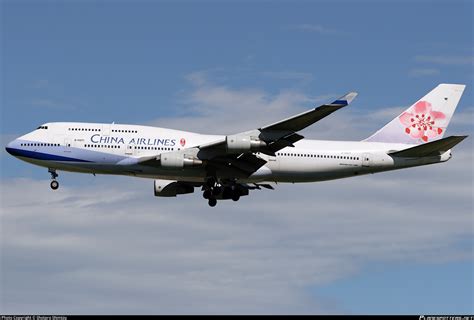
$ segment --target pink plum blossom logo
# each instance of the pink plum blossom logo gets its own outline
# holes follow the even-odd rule
[[[405,133],[409,134],[412,138],[421,139],[425,142],[443,133],[443,129],[436,124],[441,120],[445,118],[445,114],[438,111],[433,111],[431,103],[424,101],[419,101],[411,108],[410,112],[405,112],[399,117],[400,121],[405,127]]]

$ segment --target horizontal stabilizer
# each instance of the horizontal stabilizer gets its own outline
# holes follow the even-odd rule
[[[465,139],[468,136],[451,136],[446,138],[445,138],[413,147],[399,151],[394,152],[390,152],[389,155],[397,157],[419,157],[438,156],[444,153]]]

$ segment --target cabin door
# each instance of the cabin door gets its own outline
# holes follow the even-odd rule
[[[365,153],[363,154],[362,155],[362,167],[368,167],[370,166],[371,156],[369,153]]]
[[[127,143],[126,148],[125,154],[128,155],[132,155],[133,153],[133,145],[129,144],[128,145]]]

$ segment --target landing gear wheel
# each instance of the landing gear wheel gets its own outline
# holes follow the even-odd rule
[[[232,195],[232,200],[234,201],[238,201],[240,198],[240,194],[238,192],[234,192]]]
[[[219,195],[222,191],[222,187],[218,186],[215,186],[212,190],[212,194],[215,196]]]
[[[212,194],[210,190],[205,190],[203,193],[203,197],[204,199],[208,199],[210,198]]]
[[[57,190],[59,188],[59,184],[57,180],[56,182],[56,179],[58,176],[55,169],[51,168],[48,168],[48,172],[51,174],[51,178],[52,180],[50,184],[50,186],[52,190]]]
[[[207,178],[206,184],[209,188],[213,188],[216,184],[216,179],[212,177],[211,176],[208,180]]]
[[[56,180],[52,180],[50,185],[51,189],[56,190],[59,188],[59,184]]]
[[[217,202],[218,201],[214,198],[210,198],[208,202],[209,206],[214,207],[216,206]]]

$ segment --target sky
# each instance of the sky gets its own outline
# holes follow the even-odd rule
[[[474,314],[473,113],[473,3],[469,1],[305,1],[208,2],[202,1],[1,1],[0,167],[0,313],[147,314],[315,314]],[[469,138],[454,149],[453,158],[447,163],[336,181],[302,184],[277,184],[275,190],[257,191],[237,202],[225,201],[210,209],[199,192],[170,199],[154,198],[152,180],[59,172],[60,190],[50,191],[48,170],[21,162],[4,152],[5,143],[49,121],[76,121],[151,125],[207,133],[231,134],[259,127],[327,102],[353,90],[360,93],[353,103],[302,132],[309,139],[363,140],[440,83],[460,83],[468,85],[446,134],[470,134]]]

